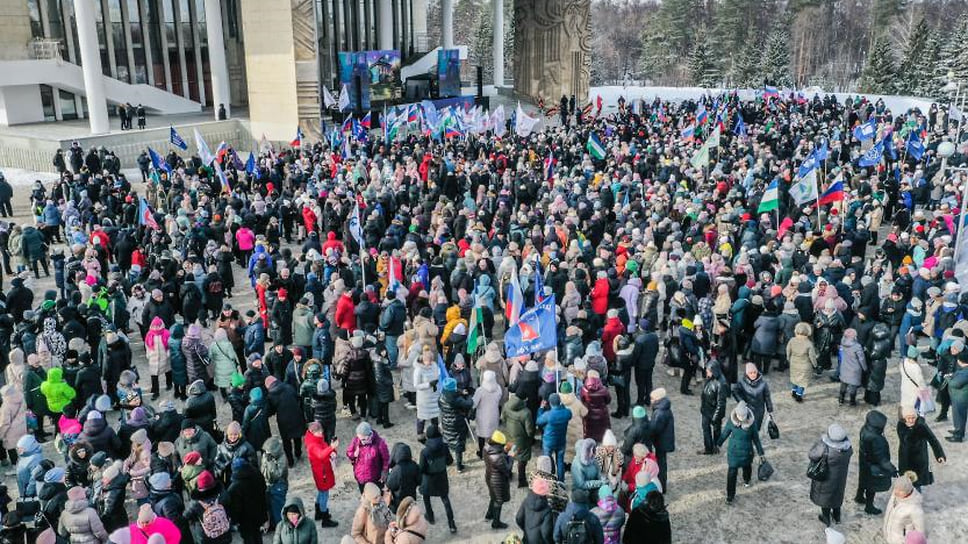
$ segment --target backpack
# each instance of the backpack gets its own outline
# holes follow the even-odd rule
[[[201,518],[201,527],[204,534],[207,538],[214,539],[221,537],[228,533],[231,527],[227,513],[223,505],[217,502],[210,504],[203,503],[203,512]]]
[[[591,541],[586,522],[584,518],[580,519],[573,517],[567,524],[565,530],[565,537],[562,544],[584,544]]]

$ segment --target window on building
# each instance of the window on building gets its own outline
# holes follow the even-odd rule
[[[54,90],[51,86],[40,84],[40,90],[45,122],[46,121],[55,121],[56,117],[54,103]]]
[[[32,38],[43,38],[44,36],[40,11],[38,0],[27,0],[27,4],[30,22]]]
[[[78,113],[76,107],[75,97],[74,94],[63,90],[58,90],[58,96],[61,106],[62,120],[71,120],[78,119]]]
[[[167,51],[162,52],[161,43],[161,33],[164,29],[161,16],[159,12],[160,6],[158,0],[143,0],[147,13],[142,13],[142,17],[147,20],[149,42],[152,58],[152,66],[147,68],[154,72],[155,86],[161,88],[166,88],[166,78],[163,54],[167,54]]]

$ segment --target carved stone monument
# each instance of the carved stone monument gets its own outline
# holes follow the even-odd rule
[[[516,93],[535,100],[544,99],[545,103],[554,104],[564,95],[570,97],[573,93],[581,104],[588,98],[590,71],[590,0],[514,0],[515,46],[514,69],[514,89]]]

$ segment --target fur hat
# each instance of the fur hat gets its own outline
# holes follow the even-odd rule
[[[667,394],[666,389],[661,387],[653,390],[650,394],[650,400],[653,402],[666,398]]]
[[[355,435],[363,437],[370,437],[373,433],[372,426],[371,428],[370,424],[364,421],[359,423],[356,428]]]
[[[133,433],[130,438],[132,444],[143,444],[148,441],[147,431],[143,428]]]

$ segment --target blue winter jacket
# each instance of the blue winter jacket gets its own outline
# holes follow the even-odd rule
[[[571,412],[565,407],[560,405],[556,407],[539,409],[536,424],[543,429],[542,436],[542,443],[545,448],[552,450],[563,450],[566,446],[566,440],[568,423],[572,416]]]

